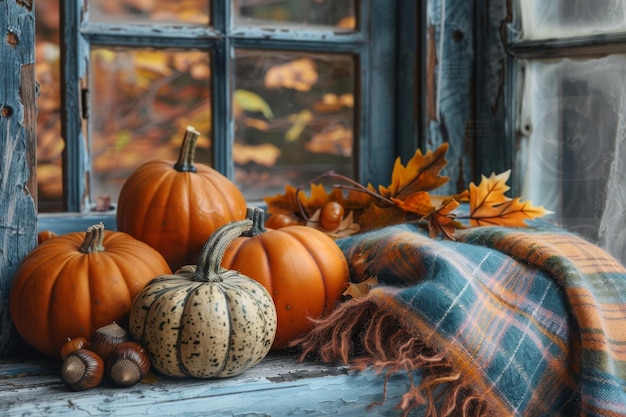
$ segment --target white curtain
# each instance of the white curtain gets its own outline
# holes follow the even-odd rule
[[[517,0],[517,7],[521,14],[521,32],[525,39],[559,38],[621,32],[626,31],[626,1],[620,0]]]
[[[541,204],[555,212],[554,221],[598,244],[626,265],[626,55],[611,55],[603,58],[586,59],[534,60],[525,62],[525,71],[521,110],[517,128],[520,133],[519,147],[523,155],[519,163],[525,175],[522,194],[536,204]]]

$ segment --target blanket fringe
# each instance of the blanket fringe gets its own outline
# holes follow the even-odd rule
[[[396,407],[406,416],[419,407],[426,417],[482,417],[494,415],[489,406],[487,400],[477,393],[466,378],[454,370],[445,352],[438,352],[400,322],[396,315],[381,309],[368,298],[351,300],[339,306],[327,317],[317,321],[313,330],[291,344],[301,348],[300,361],[312,355],[327,363],[340,361],[345,364],[351,364],[351,369],[362,371],[369,368],[380,374],[384,374],[384,384],[382,401],[370,404],[370,408],[384,404],[387,394],[388,379],[395,374],[402,372],[408,376],[409,388]],[[412,371],[419,370],[422,376],[418,384],[414,383]]]

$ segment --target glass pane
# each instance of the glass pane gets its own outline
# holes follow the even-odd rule
[[[175,1],[143,0],[87,0],[89,21],[109,23],[123,23],[152,24],[156,23],[177,24],[187,24],[208,25],[210,20],[209,9],[209,0],[179,0]]]
[[[524,196],[557,212],[557,220],[565,226],[579,232],[593,241],[598,241],[616,256],[626,262],[626,235],[622,232],[626,226],[626,179],[624,168],[626,149],[626,72],[626,55],[615,55],[600,59],[528,62],[520,127],[529,137],[527,143],[523,140],[521,149],[527,149],[526,164],[517,171],[526,174]]]
[[[560,38],[626,31],[626,2],[621,0],[518,0],[518,6],[521,13],[522,33],[523,39]]]
[[[236,170],[236,182],[249,199],[257,199],[283,192],[286,184],[298,186],[324,172],[331,170],[353,177],[353,164],[355,64],[352,55],[314,54],[251,50],[237,50],[235,61],[235,90],[234,96],[235,134],[234,155]]]
[[[91,148],[92,160],[91,197],[95,199],[101,197],[116,200],[125,178],[137,167],[148,160],[158,158],[176,160],[186,125],[192,125],[202,133],[196,152],[196,161],[211,164],[211,145],[209,140],[211,128],[210,108],[210,76],[209,53],[200,51],[181,52],[141,49],[128,49],[93,47],[91,51],[90,73],[91,77],[90,96]]]
[[[233,0],[233,17],[236,25],[287,26],[292,25],[302,29],[301,25],[314,26],[323,26],[351,30],[355,30],[355,0],[277,0],[273,1],[261,0]]]
[[[37,4],[36,23],[36,64],[35,69],[37,82],[41,85],[37,102],[38,107],[37,126],[37,158],[38,208],[39,212],[59,211],[63,208],[62,197],[62,153],[64,146],[64,142],[61,137],[60,57],[59,40],[59,0],[50,0]]]

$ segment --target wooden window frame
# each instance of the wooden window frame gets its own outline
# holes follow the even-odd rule
[[[413,29],[419,28],[420,12],[418,3],[390,0],[356,0],[359,25],[353,33],[339,33],[332,30],[296,31],[277,31],[254,27],[231,27],[230,2],[212,1],[211,12],[213,27],[192,26],[181,32],[177,27],[162,25],[127,25],[96,23],[84,19],[84,0],[71,0],[62,7],[61,19],[62,105],[63,112],[62,135],[65,141],[63,156],[63,185],[64,229],[75,229],[72,219],[80,219],[81,225],[100,217],[112,227],[112,214],[90,213],[86,204],[86,177],[89,173],[89,162],[84,127],[88,101],[88,90],[80,85],[86,76],[90,46],[110,46],[201,49],[212,55],[213,136],[228,139],[213,141],[213,167],[232,179],[234,172],[232,157],[232,143],[234,136],[234,121],[230,113],[232,82],[224,82],[232,69],[235,48],[254,48],[352,54],[355,58],[355,99],[362,104],[355,107],[355,128],[354,171],[358,181],[379,184],[388,183],[395,157],[408,157],[415,151],[420,124],[415,117],[419,104],[415,98],[420,87],[415,75],[419,60],[415,60],[416,32],[395,30],[397,23]],[[52,225],[58,215],[39,215],[41,229]]]

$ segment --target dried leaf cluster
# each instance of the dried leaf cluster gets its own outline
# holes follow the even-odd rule
[[[431,194],[450,179],[440,173],[447,164],[446,155],[449,146],[445,142],[435,150],[423,154],[419,148],[405,166],[396,158],[390,185],[374,187],[371,183],[365,186],[351,179],[333,172],[328,172],[308,182],[310,189],[307,196],[302,188],[286,185],[284,194],[264,198],[271,215],[268,226],[275,228],[290,224],[298,223],[318,228],[335,238],[348,236],[363,231],[406,222],[416,222],[428,228],[430,237],[455,240],[455,230],[464,228],[493,225],[516,227],[526,227],[526,221],[551,213],[541,206],[535,206],[529,201],[522,201],[520,197],[511,198],[505,195],[510,188],[507,184],[511,170],[498,174],[493,173],[488,177],[483,176],[478,184],[470,183],[469,188],[455,195],[442,196]],[[325,207],[330,202],[339,203],[344,209],[340,223],[332,230],[323,227],[319,219],[324,216]],[[321,181],[329,178],[339,181],[328,193]],[[463,215],[458,214],[459,208],[463,206]]]

